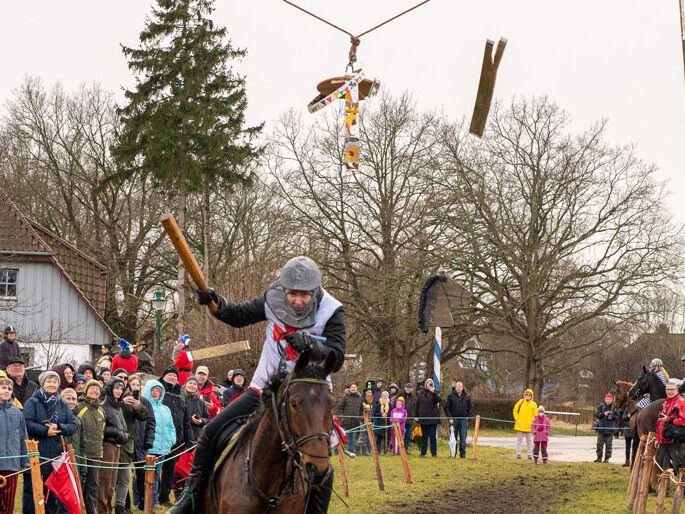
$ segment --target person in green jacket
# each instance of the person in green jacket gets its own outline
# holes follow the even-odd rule
[[[77,405],[75,410],[76,416],[82,423],[85,442],[85,458],[101,460],[103,456],[103,438],[105,423],[105,414],[100,405],[100,399],[101,389],[99,381],[92,379],[85,384],[84,395]],[[97,514],[99,467],[84,467],[85,477],[82,481],[82,488],[87,514]],[[89,464],[86,460],[82,463]]]

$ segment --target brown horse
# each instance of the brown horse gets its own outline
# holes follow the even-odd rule
[[[305,512],[308,500],[305,483],[309,484],[307,490],[331,480],[333,471],[330,462],[330,436],[334,401],[325,378],[332,371],[334,360],[331,354],[322,367],[309,365],[306,352],[299,359],[294,371],[280,381],[272,381],[271,389],[264,392],[263,407],[244,428],[233,450],[216,473],[205,497],[205,512],[261,513],[265,512],[284,513]]]

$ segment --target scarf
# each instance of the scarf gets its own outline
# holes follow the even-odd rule
[[[280,321],[293,328],[298,329],[308,328],[314,325],[316,320],[316,314],[324,292],[319,288],[312,292],[312,297],[310,301],[303,309],[299,310],[294,309],[286,297],[286,290],[279,280],[270,285],[265,295],[266,303],[274,314]]]
[[[57,392],[51,395],[45,391],[43,387],[39,388],[35,394],[41,401],[45,407],[47,412],[48,418],[47,422],[52,423],[57,423],[58,419],[57,412],[57,407],[61,401],[61,395]]]

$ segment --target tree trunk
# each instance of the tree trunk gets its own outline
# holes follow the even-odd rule
[[[203,229],[203,269],[207,282],[210,283],[210,236],[211,232],[210,211],[210,185],[209,174],[203,175],[203,198],[202,207]],[[203,318],[204,326],[204,336],[205,344],[209,343],[210,339],[210,313],[208,308],[203,309],[204,314]]]
[[[179,315],[177,321],[177,332],[179,337],[185,334],[184,316],[185,312],[185,295],[186,271],[180,256],[178,262],[177,288],[178,298],[178,304],[177,308]],[[185,237],[186,229],[187,193],[184,173],[180,172],[178,203],[178,224],[181,232]]]

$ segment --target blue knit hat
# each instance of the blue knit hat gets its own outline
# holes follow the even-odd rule
[[[119,339],[119,344],[120,348],[124,351],[130,351],[131,346],[129,342],[122,338]]]
[[[185,334],[178,339],[178,342],[182,342],[184,345],[188,345],[189,344],[191,339],[189,335],[187,334]]]

